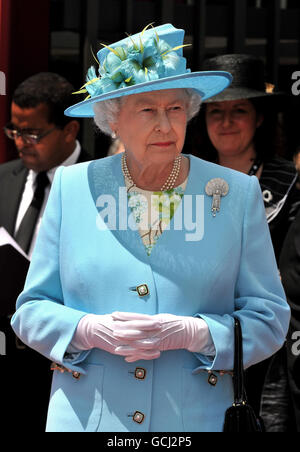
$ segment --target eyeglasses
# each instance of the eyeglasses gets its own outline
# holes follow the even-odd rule
[[[45,137],[56,129],[56,127],[53,128],[45,132],[41,133],[31,133],[29,129],[19,130],[15,128],[14,128],[10,125],[8,125],[3,128],[5,135],[10,139],[15,140],[20,137],[21,137],[24,143],[28,144],[32,144],[34,145],[38,143]]]

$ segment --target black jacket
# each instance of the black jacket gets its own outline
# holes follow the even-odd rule
[[[297,431],[300,432],[300,212],[291,226],[284,243],[279,264],[283,283],[288,301],[291,308],[291,320],[290,327],[287,338],[287,359],[288,379],[293,410],[296,423]]]
[[[293,163],[284,159],[275,156],[272,160],[265,162],[261,176],[259,180],[264,200],[265,209],[276,258],[278,263],[285,238],[291,226],[300,207],[300,192],[296,185],[298,178],[297,172]],[[259,414],[262,400],[261,401],[262,392],[265,401],[262,413],[267,425],[277,421],[273,408],[266,408],[266,401],[269,407],[269,399],[271,400],[273,392],[272,387],[278,379],[276,373],[281,369],[284,373],[284,368],[281,362],[285,355],[283,350],[274,356],[255,365],[246,370],[245,377],[246,388],[249,401],[258,415]],[[264,383],[267,378],[267,384],[263,391]],[[284,428],[282,424],[279,428]],[[279,407],[277,400],[276,404]],[[278,408],[283,413],[282,409]]]

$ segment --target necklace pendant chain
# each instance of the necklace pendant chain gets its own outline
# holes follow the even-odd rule
[[[178,155],[174,161],[172,170],[170,174],[165,182],[161,188],[160,191],[165,191],[170,190],[174,188],[178,177],[180,172],[182,157],[181,155]],[[123,176],[129,181],[131,188],[132,188],[136,187],[136,185],[132,178],[127,165],[126,155],[125,151],[122,156],[122,161],[121,161]]]

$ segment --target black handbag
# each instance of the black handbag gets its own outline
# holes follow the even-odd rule
[[[243,348],[242,333],[240,322],[238,318],[235,318],[234,331],[235,340],[234,361],[233,383],[234,389],[234,402],[232,406],[226,410],[223,432],[233,433],[264,432],[263,420],[257,417],[252,407],[248,404],[244,384]]]

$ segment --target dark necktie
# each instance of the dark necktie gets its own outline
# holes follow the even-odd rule
[[[15,238],[23,250],[27,253],[29,251],[33,235],[35,228],[43,202],[45,193],[45,189],[49,184],[49,180],[46,172],[39,172],[36,178],[36,186],[31,204],[29,206],[22,220],[19,228],[16,234]]]

